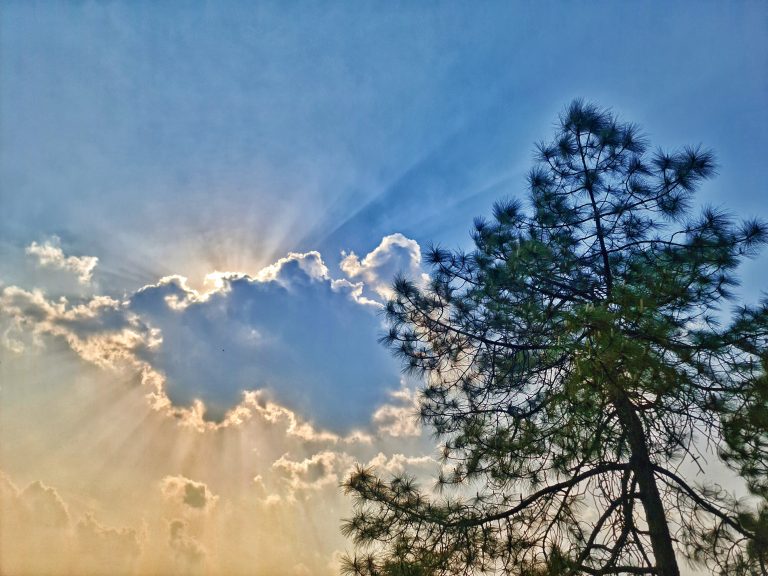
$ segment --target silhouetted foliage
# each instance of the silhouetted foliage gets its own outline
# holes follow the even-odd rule
[[[360,553],[346,560],[345,572],[361,575],[507,573],[542,576],[560,574],[679,574],[676,553],[722,574],[765,574],[768,561],[768,379],[768,303],[739,309],[725,328],[717,321],[731,301],[737,264],[767,241],[766,225],[758,221],[737,221],[712,208],[693,218],[688,205],[697,185],[714,174],[713,154],[699,148],[651,152],[636,126],[619,122],[611,112],[576,100],[563,112],[554,140],[537,146],[537,164],[530,174],[530,206],[511,200],[495,204],[492,220],[476,219],[473,253],[430,249],[431,281],[426,287],[398,277],[386,311],[391,328],[384,340],[412,371],[425,376],[420,418],[444,443],[444,467],[438,483],[444,495],[426,495],[408,475],[383,481],[372,470],[358,469],[344,484],[356,503],[354,514],[343,526]],[[755,498],[739,502],[720,487],[695,484],[685,473],[716,455],[746,480]]]

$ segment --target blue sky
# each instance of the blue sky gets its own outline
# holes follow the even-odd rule
[[[279,446],[283,434],[297,465],[288,466],[277,448],[263,448],[252,473],[277,494],[265,471],[324,474],[344,460],[337,448],[351,433],[371,434],[382,442],[343,452],[351,458],[375,458],[379,446],[393,463],[396,435],[387,435],[409,404],[414,383],[401,380],[396,362],[376,343],[388,280],[397,269],[420,275],[419,252],[431,242],[468,248],[472,217],[488,213],[494,199],[523,195],[534,143],[550,136],[558,113],[576,96],[591,100],[640,125],[653,145],[671,149],[693,143],[715,150],[719,176],[703,185],[699,200],[747,217],[768,217],[764,171],[768,146],[768,5],[763,2],[320,2],[5,2],[0,15],[0,289],[7,312],[1,314],[2,434],[14,434],[25,448],[0,448],[0,468],[22,484],[40,479],[69,493],[73,502],[89,501],[91,484],[63,469],[53,473],[48,440],[76,434],[68,423],[95,410],[130,404],[123,425],[133,431],[157,412],[196,424],[195,399],[209,408],[203,422],[227,423],[226,411],[238,405],[283,430],[264,432]],[[196,472],[225,500],[232,484],[181,458],[177,468],[133,478],[137,484]],[[743,266],[743,297],[753,302],[768,284],[768,254]],[[114,523],[140,523],[129,511],[112,512],[104,502],[96,507]],[[422,458],[428,445],[412,437],[403,458]],[[145,403],[130,385],[133,381],[155,391]],[[319,525],[341,514],[316,505]],[[242,391],[259,389],[264,398],[241,403]],[[317,549],[328,555],[341,544],[318,540]],[[296,437],[297,421],[314,426],[312,434]],[[313,433],[337,436],[321,449]],[[199,531],[200,546],[216,547]]]
[[[760,3],[624,3],[487,3],[474,8],[457,3],[393,3],[382,9],[373,4],[245,3],[24,3],[9,3],[2,21],[2,139],[3,239],[6,250],[32,241],[41,233],[56,233],[82,252],[95,252],[127,286],[188,268],[190,258],[217,264],[248,250],[265,264],[291,250],[319,250],[333,260],[341,249],[369,250],[384,235],[396,230],[418,240],[439,239],[455,244],[466,241],[469,220],[501,195],[521,193],[533,143],[547,135],[558,111],[577,95],[611,107],[644,128],[655,144],[671,147],[700,142],[717,150],[721,176],[707,187],[707,199],[728,202],[741,211],[759,211],[760,167],[767,143],[765,7]]]

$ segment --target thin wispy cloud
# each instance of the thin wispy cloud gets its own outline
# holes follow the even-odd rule
[[[99,259],[94,256],[66,256],[61,246],[61,242],[58,237],[54,236],[40,244],[33,241],[25,250],[26,254],[34,258],[39,266],[44,267],[62,270],[75,274],[78,280],[82,284],[89,284],[92,279],[93,272],[97,265]]]

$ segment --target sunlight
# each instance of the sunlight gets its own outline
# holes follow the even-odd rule
[[[768,276],[763,240],[766,139],[767,3],[707,4],[695,10],[676,2],[523,3],[492,0],[479,11],[467,3],[192,3],[103,2],[7,3],[0,18],[0,573],[15,576],[337,576],[355,551],[378,558],[381,575],[400,570],[430,576],[477,572],[479,558],[499,574],[543,569],[542,558],[599,572],[611,539],[605,530],[583,558],[574,531],[558,524],[540,539],[520,533],[511,508],[521,492],[587,468],[600,451],[593,487],[606,490],[570,523],[585,543],[609,502],[604,522],[627,534],[647,520],[648,474],[661,491],[654,516],[678,522],[697,515],[665,512],[691,494],[664,471],[752,496],[737,503],[717,492],[719,509],[743,512],[716,537],[754,521],[765,479],[758,392],[731,400],[725,386],[679,392],[672,413],[652,412],[684,380],[667,361],[694,362],[682,351],[711,326],[692,317],[669,332],[652,299],[680,280],[679,245],[654,253],[642,207],[665,218],[659,236],[686,221],[676,239],[719,253],[718,261],[702,259],[679,294],[713,294],[739,276],[736,298],[722,305],[723,329],[733,304],[760,304]],[[688,436],[659,449],[677,423],[685,433],[710,433],[701,472],[691,460],[663,469]],[[639,570],[657,559],[643,532],[605,570]],[[696,364],[685,377],[700,384],[717,371],[724,382],[750,363]],[[705,203],[754,221],[731,229],[716,215],[696,221]],[[441,494],[477,497],[448,506],[431,490],[439,473],[460,485]],[[662,542],[668,563],[684,563],[686,530]],[[742,332],[727,353],[744,360],[764,343]],[[720,266],[743,257],[719,251],[731,241],[754,260],[736,269]],[[679,347],[642,372],[653,351],[680,337]],[[740,316],[742,330],[762,321],[754,309]],[[646,129],[654,148],[645,149],[630,119]],[[541,360],[541,371],[519,386],[516,379]],[[601,252],[576,254],[568,237]],[[555,144],[543,144],[552,128],[566,130]],[[717,571],[712,563],[689,569],[689,576]],[[680,196],[714,175],[697,197]],[[519,519],[548,518],[545,505]],[[599,437],[603,443],[585,457],[582,448]],[[441,453],[452,448],[457,459],[440,464]],[[642,348],[652,324],[659,338]],[[539,399],[555,390],[544,411]]]

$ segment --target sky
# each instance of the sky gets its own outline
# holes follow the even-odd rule
[[[718,176],[704,184],[696,200],[745,217],[768,217],[764,171],[768,140],[768,4],[761,2],[234,2],[4,1],[0,17],[0,572],[23,574],[335,574],[340,553],[351,549],[338,530],[351,505],[338,486],[355,463],[374,466],[384,475],[405,470],[429,480],[438,467],[434,438],[414,420],[418,385],[376,340],[384,329],[381,308],[396,272],[423,279],[422,253],[431,243],[469,249],[471,222],[500,198],[524,197],[535,142],[550,137],[559,112],[576,96],[596,103],[641,126],[653,145],[671,150],[698,143],[716,151]],[[754,303],[768,284],[767,253],[742,266],[739,299]]]

